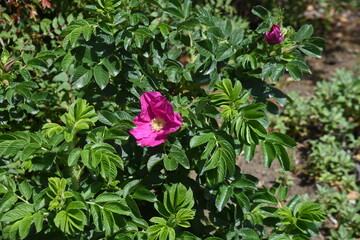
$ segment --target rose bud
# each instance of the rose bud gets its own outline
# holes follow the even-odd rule
[[[282,42],[284,38],[284,36],[283,36],[279,26],[277,25],[272,25],[270,32],[266,32],[265,35],[265,40],[271,45],[278,44]]]

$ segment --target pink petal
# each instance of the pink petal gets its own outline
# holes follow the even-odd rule
[[[152,106],[152,105],[158,101],[157,99],[160,98],[164,98],[164,96],[162,96],[160,92],[154,92],[150,91],[143,93],[140,99],[141,108],[141,112],[139,116],[140,120],[150,122],[151,120],[152,119],[156,117],[156,116],[153,111]]]
[[[167,136],[168,135],[158,135],[158,134],[154,132],[149,136],[145,138],[139,139],[138,138],[137,143],[140,143],[142,147],[147,146],[154,147],[161,144],[166,140]]]
[[[132,129],[129,131],[131,135],[133,135],[136,139],[140,139],[145,138],[150,136],[153,132],[151,129],[150,123],[144,123],[138,122],[134,124],[138,125],[137,126],[137,128],[133,129]]]
[[[181,127],[183,122],[182,119],[181,115],[178,113],[174,113],[174,117],[171,122],[167,123],[163,129],[165,134],[168,134],[176,131]]]
[[[136,124],[138,128],[132,129],[130,130],[130,134],[134,136],[137,140],[137,143],[141,144],[142,147],[147,146],[153,147],[158,145],[162,143],[166,140],[167,136],[164,132],[163,130],[156,132],[152,131],[151,128],[150,123],[139,123],[141,124]]]

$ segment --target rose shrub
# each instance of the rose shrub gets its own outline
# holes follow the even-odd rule
[[[287,96],[273,85],[287,71],[294,80],[300,80],[303,72],[311,72],[303,56],[319,57],[325,41],[312,35],[312,25],[305,25],[296,31],[290,26],[282,27],[281,44],[270,45],[264,38],[276,21],[264,7],[256,6],[251,12],[263,20],[256,30],[244,30],[200,7],[193,8],[190,0],[181,1],[100,0],[95,4],[86,6],[88,18],[74,19],[61,33],[61,45],[55,49],[21,56],[11,70],[5,66],[11,56],[3,49],[1,60],[2,71],[12,76],[0,91],[2,103],[23,106],[18,112],[23,118],[10,114],[1,122],[0,149],[0,229],[4,239],[245,239],[307,239],[317,234],[317,224],[324,219],[324,213],[316,203],[302,200],[298,194],[287,200],[288,191],[286,185],[268,189],[259,185],[256,178],[241,170],[236,164],[237,156],[242,155],[241,161],[251,161],[259,144],[264,157],[264,165],[269,167],[276,157],[284,170],[289,170],[291,163],[285,147],[295,147],[295,141],[285,134],[267,131],[268,125],[267,114],[278,114],[278,105],[284,106]]]

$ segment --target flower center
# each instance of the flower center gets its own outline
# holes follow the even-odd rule
[[[157,117],[153,119],[152,119],[150,123],[151,127],[152,130],[155,131],[161,131],[159,130],[163,129],[164,125],[165,125],[165,121],[161,118]]]

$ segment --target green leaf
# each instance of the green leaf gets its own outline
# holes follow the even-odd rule
[[[185,169],[189,169],[190,167],[189,161],[180,143],[181,142],[176,141],[172,146],[171,148],[168,156],[169,158],[174,160],[181,164]]]
[[[29,71],[25,69],[19,69],[19,72],[21,76],[22,76],[25,81],[31,81],[31,75]]]
[[[300,46],[299,47],[300,51],[307,55],[308,56],[317,58],[321,58],[321,49],[315,45],[309,42],[307,42]]]
[[[285,201],[288,194],[288,188],[289,187],[280,185],[278,188],[278,197],[280,202],[284,201],[284,199]]]
[[[244,160],[246,161],[250,161],[254,157],[256,145],[250,144],[244,144]]]
[[[248,197],[247,197],[245,193],[241,192],[235,192],[234,195],[236,199],[242,208],[243,208],[247,211],[250,211],[250,201]]]
[[[238,47],[239,43],[240,44],[243,39],[244,32],[243,29],[235,29],[230,36],[229,41],[229,43],[233,45],[234,47]]]
[[[260,5],[256,5],[258,6],[253,7],[251,11],[253,14],[264,20],[270,15],[268,10],[262,6]]]
[[[158,25],[158,29],[159,28],[162,35],[165,36],[169,35],[171,28],[169,25],[162,23]]]
[[[243,240],[260,240],[259,235],[257,233],[254,229],[246,228],[241,228],[239,232],[242,237]]]
[[[93,71],[90,69],[81,66],[76,69],[74,74],[72,78],[72,84],[76,86],[77,88],[81,88],[87,85],[90,81],[93,75]]]
[[[27,200],[29,200],[31,198],[32,194],[32,189],[30,185],[27,181],[24,180],[19,186],[19,189],[22,196]]]
[[[270,142],[265,141],[260,143],[261,145],[262,150],[264,158],[264,163],[265,167],[270,168],[272,161],[275,159],[276,155],[275,149],[272,143]]]
[[[33,215],[33,219],[35,227],[37,233],[40,232],[43,228],[43,215],[41,213],[37,212],[36,211]]]
[[[196,18],[191,18],[186,20],[181,23],[180,24],[178,28],[181,29],[188,30],[192,30],[199,25],[200,25],[199,19],[198,21]]]
[[[149,172],[150,172],[155,165],[162,161],[164,157],[163,154],[159,153],[158,154],[152,155],[149,159],[147,163],[147,168]]]
[[[288,147],[294,148],[296,146],[296,142],[290,137],[285,134],[278,132],[271,132],[273,133],[269,133],[266,139],[266,140],[270,142],[274,142]]]
[[[81,28],[76,28],[66,37],[69,37],[69,40],[68,45],[69,43],[71,47],[74,47],[78,39],[82,33],[83,31],[83,27],[79,27]]]
[[[294,62],[289,62],[291,63],[286,64],[286,68],[288,71],[290,75],[293,79],[294,81],[298,81],[301,80],[302,76],[302,72],[300,67],[296,64],[292,63]]]
[[[316,203],[309,201],[307,202],[302,203],[297,213],[298,216],[301,220],[309,222],[321,222],[325,220],[325,214],[320,205]]]
[[[170,188],[170,189],[165,192],[164,197],[164,205],[168,213],[175,213],[179,211],[180,209],[184,208],[191,209],[194,204],[193,194],[191,189],[187,190],[185,186],[184,185],[180,183],[181,184],[173,184]]]
[[[267,136],[267,132],[265,128],[264,128],[262,124],[261,125],[258,121],[252,120],[248,121],[247,123],[250,127],[257,135],[261,137],[265,137]]]
[[[89,41],[91,37],[93,31],[93,27],[89,26],[84,26],[83,29],[83,34],[85,41]]]
[[[136,199],[142,200],[150,202],[155,202],[157,199],[154,193],[145,188],[137,188],[132,195],[133,198]]]
[[[57,135],[63,132],[63,127],[56,123],[46,123],[43,127],[42,129],[44,134],[49,138],[50,138],[55,134]]]
[[[55,55],[54,51],[43,51],[39,52],[36,56],[36,58],[42,59],[44,60],[51,59],[56,57],[56,53]]]
[[[125,205],[121,203],[117,202],[108,202],[102,207],[110,212],[111,212],[122,215],[129,216],[132,214],[132,213],[129,208]]]
[[[219,27],[210,27],[208,30],[208,34],[211,34],[212,35],[219,40],[223,40],[225,37],[222,31]]]
[[[96,66],[93,70],[94,77],[96,82],[102,91],[105,87],[106,87],[109,82],[109,73],[101,66]]]
[[[120,195],[119,194],[111,193],[103,192],[105,193],[103,193],[96,197],[95,202],[97,203],[101,203],[115,201],[115,202],[117,201],[121,201],[122,199]]]
[[[16,208],[7,212],[1,217],[0,221],[7,222],[13,222],[23,218],[30,213],[28,210],[29,209]]]
[[[229,44],[223,44],[219,46],[215,53],[216,59],[218,61],[222,61],[232,56],[235,52],[231,47]]]
[[[218,211],[220,212],[229,201],[231,196],[232,196],[233,192],[233,188],[226,185],[221,185],[215,201],[215,205]]]
[[[269,78],[272,73],[273,69],[275,64],[270,62],[269,62],[265,64],[262,68],[261,76],[262,80]]]
[[[265,188],[262,189],[262,191],[258,191],[258,192],[254,194],[253,198],[254,200],[252,201],[259,203],[276,204],[278,204],[278,202],[276,198],[270,191]]]
[[[163,159],[165,169],[169,171],[172,171],[177,169],[178,165],[178,161],[174,159],[167,156],[166,155]]]
[[[307,42],[312,44],[316,46],[319,50],[323,50],[323,49],[325,46],[325,40],[323,38],[317,37],[312,37],[308,39]]]
[[[163,11],[172,15],[179,18],[184,18],[183,11],[182,13],[181,9],[173,7],[167,7],[169,8],[164,8]]]
[[[185,0],[183,4],[183,6],[184,18],[185,18],[189,17],[191,9],[192,9],[192,0]]]
[[[121,63],[119,59],[115,57],[111,56],[113,57],[108,57],[106,58],[102,61],[104,65],[112,76],[117,76],[121,70]]]
[[[206,39],[205,40],[199,41],[195,43],[195,46],[199,53],[204,56],[207,57],[213,56],[212,55],[212,44],[210,40]]]
[[[102,212],[103,214],[103,227],[105,230],[105,235],[109,236],[113,234],[114,224],[115,226],[115,221],[112,213],[107,210],[104,209]]]
[[[68,160],[67,162],[68,166],[72,166],[75,165],[80,157],[81,150],[80,148],[76,148],[72,150],[69,155]]]
[[[280,145],[276,144],[274,144],[274,146],[277,156],[279,160],[280,164],[284,170],[289,171],[290,169],[290,160],[288,155],[284,147]]]
[[[65,72],[69,71],[70,66],[73,62],[75,59],[75,57],[69,53],[67,53],[64,57],[61,63],[62,68]]]
[[[283,64],[275,64],[272,69],[271,77],[273,81],[277,81],[284,75],[285,67]]]
[[[284,234],[273,233],[269,238],[269,240],[291,240],[291,239],[288,235]]]
[[[21,239],[23,239],[27,237],[29,233],[31,224],[32,222],[32,217],[33,216],[29,215],[25,217],[21,220],[20,219],[19,230],[19,235]]]
[[[27,63],[28,66],[34,68],[38,69],[42,71],[46,71],[47,69],[47,64],[44,60],[36,58],[32,59],[30,59]]]
[[[193,148],[199,146],[208,142],[209,142],[210,139],[215,137],[214,133],[208,133],[206,134],[205,134],[197,136],[192,137],[190,141],[190,148]]]
[[[243,175],[238,179],[237,179],[231,183],[231,187],[232,186],[235,188],[251,190],[255,190],[256,188],[257,182],[247,178]]]
[[[177,213],[175,218],[178,220],[183,221],[190,220],[194,219],[195,213],[195,211],[191,209],[180,209]]]
[[[80,201],[73,201],[69,203],[66,208],[66,211],[70,211],[72,209],[86,209],[86,206],[84,202]]]
[[[303,25],[293,37],[294,41],[300,42],[304,40],[305,39],[309,38],[313,33],[314,29],[312,25],[306,24],[307,25]]]

